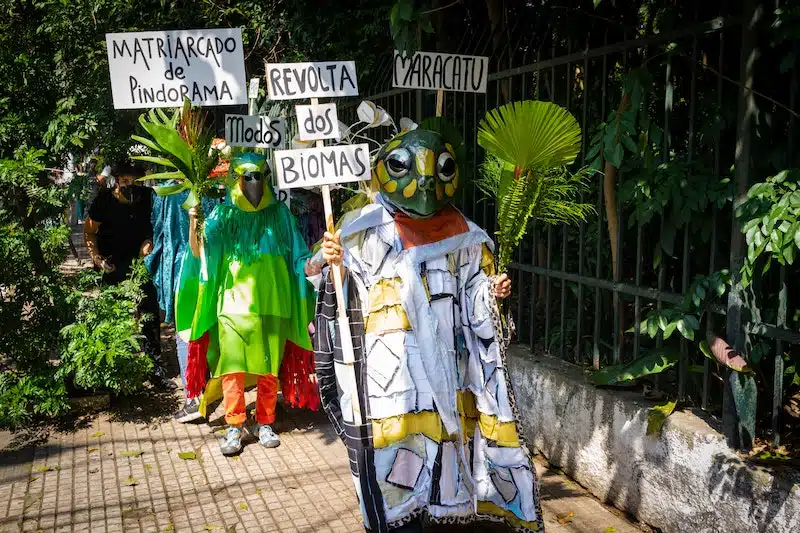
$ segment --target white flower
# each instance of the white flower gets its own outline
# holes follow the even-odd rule
[[[292,147],[295,149],[301,149],[313,147],[312,146],[313,141],[307,141],[301,140],[296,133],[292,140]]]
[[[337,137],[335,137],[336,142],[341,142],[344,138],[344,140],[348,140],[351,134],[350,127],[344,123],[340,119],[338,122],[339,129],[339,133]]]
[[[361,103],[357,109],[357,114],[360,121],[368,125],[368,127],[373,128],[385,125],[391,123],[391,118],[385,110],[379,106],[377,106],[371,101],[366,100]]]
[[[401,131],[412,131],[418,128],[418,125],[414,121],[407,117],[400,118],[399,124]]]

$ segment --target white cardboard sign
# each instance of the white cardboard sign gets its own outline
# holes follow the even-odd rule
[[[206,106],[247,104],[247,89],[244,64],[241,28],[217,29],[116,33],[106,34],[106,40],[114,105],[115,109],[130,109],[160,107],[179,107],[187,96],[193,104]]]
[[[488,57],[418,52],[411,57],[405,57],[395,50],[393,65],[393,87],[402,88],[439,90],[481,93],[486,93],[488,74]]]
[[[281,63],[267,64],[265,76],[268,94],[272,100],[284,100],[333,97],[358,96],[358,91],[355,61],[337,61],[335,62]]]
[[[298,128],[298,133],[300,140],[305,141],[332,139],[339,138],[339,126],[336,105],[332,103],[328,104],[304,105],[299,105],[295,106]]]
[[[274,152],[275,164],[279,189],[288,189],[302,187],[310,187],[360,181],[370,180],[370,169],[369,146],[365,144],[357,144],[290,150],[279,150]]]
[[[225,119],[225,141],[227,145],[232,146],[263,148],[280,148],[285,145],[286,131],[286,126],[284,118],[253,115],[238,115],[226,114]]]

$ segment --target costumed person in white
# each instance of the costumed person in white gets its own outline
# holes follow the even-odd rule
[[[500,522],[517,531],[544,531],[535,472],[519,431],[512,392],[500,344],[504,341],[494,299],[510,296],[510,282],[506,275],[496,276],[492,242],[488,235],[450,204],[463,183],[457,159],[463,142],[444,127],[432,132],[429,126],[395,135],[379,152],[372,173],[373,203],[348,216],[340,231],[323,239],[322,256],[328,264],[319,283],[314,342],[317,375],[323,406],[347,448],[366,530],[373,533],[421,531],[425,524]],[[336,319],[338,309],[330,270],[341,268],[355,358],[352,368],[344,362]],[[356,394],[364,424],[354,417],[352,405]]]

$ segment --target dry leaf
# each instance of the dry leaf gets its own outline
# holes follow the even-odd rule
[[[616,528],[612,526],[608,526],[610,527],[605,528],[605,533],[616,533]]]
[[[34,468],[35,471],[41,473],[52,471],[54,470],[54,468],[50,466],[38,466]]]
[[[232,456],[231,459],[235,461],[237,461],[241,458],[238,456]]]
[[[128,486],[136,486],[138,483],[135,477],[131,476],[129,476],[125,481],[125,485]]]
[[[32,482],[38,479],[37,477],[33,476],[29,479],[29,482]]]
[[[125,457],[137,457],[143,455],[144,452],[140,450],[132,450],[130,451],[123,451],[119,453],[120,456]]]
[[[97,432],[93,434],[90,436],[93,438],[99,438],[105,435],[105,433],[103,432]]]
[[[220,530],[224,529],[220,526],[216,525],[205,524],[204,529],[206,531],[211,531]]]
[[[178,457],[184,460],[196,460],[197,456],[197,454],[193,451],[188,451],[186,452],[180,452],[178,453]]]
[[[164,530],[164,533],[170,533],[174,532],[174,525],[170,522],[166,527]]]
[[[248,508],[248,506],[244,503],[240,503],[239,506],[242,510],[247,510]]]
[[[153,467],[149,464],[144,464],[144,468],[147,470],[149,470]]]
[[[97,447],[90,447],[88,448],[87,449],[87,453],[92,453],[97,451],[100,449]]]
[[[557,519],[558,523],[564,525],[569,523],[573,521],[574,515],[575,517],[574,512],[570,511],[570,512],[562,514],[557,515]]]
[[[257,489],[256,491],[256,495],[261,495],[262,493],[261,489]]]

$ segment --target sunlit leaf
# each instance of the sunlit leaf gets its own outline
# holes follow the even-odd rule
[[[676,401],[667,401],[656,405],[651,408],[648,413],[647,435],[651,437],[657,437],[659,434],[667,417],[669,417],[674,411],[676,405]]]

